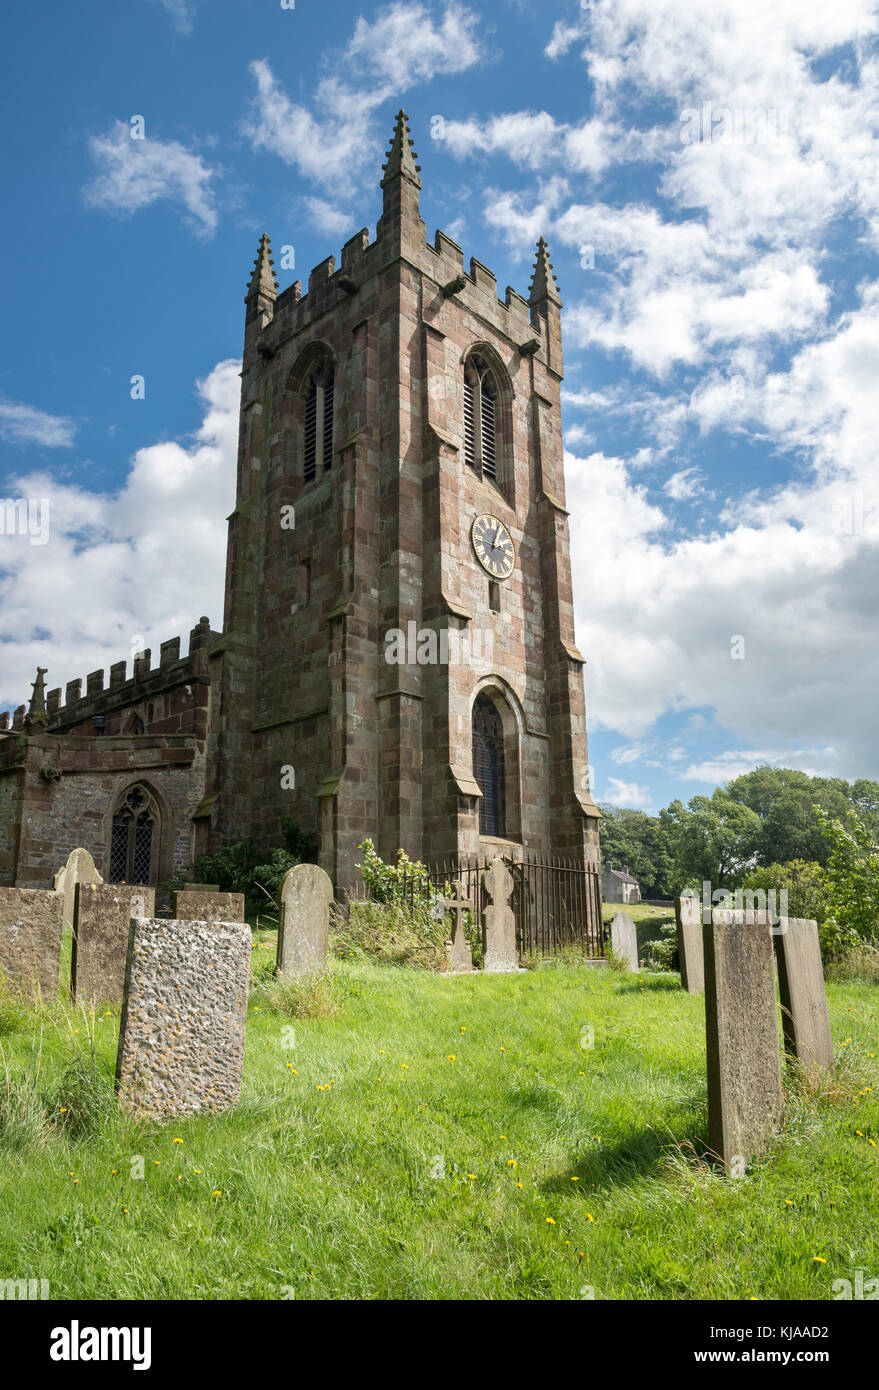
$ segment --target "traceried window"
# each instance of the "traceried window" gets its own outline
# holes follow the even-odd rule
[[[483,476],[497,483],[498,477],[498,449],[497,438],[498,390],[494,375],[484,358],[474,352],[468,359],[464,371],[464,407],[465,463]]]
[[[472,748],[474,776],[482,793],[479,809],[479,835],[504,838],[506,832],[504,731],[501,716],[495,704],[488,696],[480,695],[475,701],[472,720]]]
[[[332,362],[327,358],[318,364],[307,377],[304,419],[304,482],[312,481],[317,475],[319,470],[327,471],[332,467],[333,439],[334,374]]]
[[[109,881],[149,885],[156,856],[158,833],[158,811],[152,798],[143,786],[137,785],[129,790],[113,816],[111,836]]]

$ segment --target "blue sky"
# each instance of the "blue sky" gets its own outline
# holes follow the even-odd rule
[[[58,685],[189,629],[203,611],[220,627],[226,514],[232,509],[243,296],[260,232],[269,231],[284,286],[378,217],[380,167],[398,106],[406,106],[421,165],[428,236],[440,225],[513,287],[526,292],[537,235],[546,235],[565,304],[565,427],[579,644],[585,655],[593,787],[599,799],[656,810],[675,796],[691,797],[762,761],[844,776],[879,776],[874,706],[879,673],[876,627],[879,526],[879,67],[876,0],[839,0],[831,7],[794,0],[596,0],[592,3],[345,3],[149,0],[132,7],[94,0],[83,10],[56,3],[10,14],[1,85],[7,215],[0,230],[4,325],[0,371],[0,496],[49,500],[48,535],[0,534],[0,710],[25,700],[38,661]],[[144,377],[144,399],[131,399],[132,376]],[[291,247],[295,270],[280,267],[281,247]]]

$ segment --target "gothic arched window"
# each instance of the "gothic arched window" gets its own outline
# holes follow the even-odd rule
[[[479,810],[479,829],[481,835],[502,838],[506,838],[506,820],[504,731],[501,716],[493,700],[485,695],[479,695],[474,703],[472,722],[472,744],[474,776],[482,793]]]
[[[307,376],[305,386],[304,435],[304,462],[303,477],[305,482],[312,481],[317,475],[319,463],[325,472],[332,467],[333,438],[334,371],[332,361],[326,357],[316,365]]]
[[[464,407],[465,461],[468,466],[495,483],[498,479],[498,446],[497,442],[498,388],[494,374],[482,356],[474,352],[467,360],[464,370]]]
[[[109,881],[136,884],[150,884],[157,859],[159,824],[158,810],[154,800],[145,787],[139,784],[128,790],[113,815],[111,833]]]

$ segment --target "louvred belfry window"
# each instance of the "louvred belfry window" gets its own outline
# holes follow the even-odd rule
[[[137,884],[150,884],[154,865],[158,825],[158,813],[152,799],[143,787],[137,786],[130,790],[113,816],[111,837],[109,881]]]
[[[506,837],[504,736],[501,716],[493,701],[486,696],[479,696],[474,704],[472,728],[472,745],[474,777],[482,793],[479,811],[480,835],[502,838]]]
[[[333,445],[334,373],[331,361],[326,360],[313,370],[308,380],[304,417],[304,458],[303,477],[305,482],[311,482],[317,475],[319,462],[324,472],[332,468]]]
[[[464,455],[466,464],[495,483],[498,479],[497,426],[497,386],[493,373],[482,357],[473,353],[466,363],[464,377]]]

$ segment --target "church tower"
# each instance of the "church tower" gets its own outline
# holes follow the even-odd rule
[[[373,242],[365,229],[311,271],[305,294],[299,281],[279,294],[267,237],[263,235],[247,293],[236,507],[229,520],[224,636],[217,647],[206,794],[213,843],[250,834],[276,843],[280,819],[288,817],[320,836],[320,860],[341,890],[354,880],[359,843],[370,835],[385,859],[401,848],[426,862],[462,855],[549,853],[598,870],[598,813],[588,787],[582,664],[576,649],[560,413],[561,301],[546,246],[541,238],[527,300],[509,287],[500,301],[493,272],[474,258],[465,272],[461,247],[439,230],[430,245],[419,209],[421,178],[404,111],[399,112],[382,179],[383,209]]]

